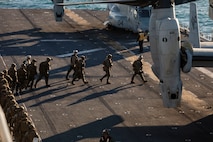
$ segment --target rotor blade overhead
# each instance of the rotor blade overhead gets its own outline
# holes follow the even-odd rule
[[[79,2],[63,3],[58,3],[55,5],[62,6],[69,6],[76,5],[91,4],[102,4],[107,3],[105,4],[110,3],[116,3],[121,4],[132,5],[145,7],[146,6],[151,5],[158,1],[159,0],[109,0],[103,1],[95,0],[91,0],[93,1]]]
[[[57,3],[57,5],[61,5],[66,6],[75,5],[90,4],[94,4],[109,3],[131,3],[137,1],[135,0],[122,0],[124,1],[119,0],[115,0],[101,1],[94,0],[90,1],[78,2],[73,2],[61,3]]]
[[[56,3],[56,5],[61,6],[69,6],[76,5],[91,4],[96,4],[113,3],[124,4],[128,5],[137,6],[145,7],[151,5],[159,5],[157,4],[161,1],[163,2],[164,0],[104,0],[106,1],[102,0],[101,1],[99,0],[90,0],[92,1],[77,2],[61,3]],[[193,1],[197,1],[195,0],[173,0],[175,3],[177,5]]]

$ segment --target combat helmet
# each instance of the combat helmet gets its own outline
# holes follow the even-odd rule
[[[107,58],[108,56],[108,58],[112,58],[112,54],[108,54]]]

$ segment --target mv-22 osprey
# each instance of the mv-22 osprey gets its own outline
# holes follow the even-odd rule
[[[118,28],[124,29],[136,33],[140,31],[148,31],[149,26],[149,22],[151,14],[151,7],[144,7],[144,8],[137,6],[132,6],[120,4],[109,4],[108,3],[107,8],[109,11],[109,16],[108,20],[104,22],[104,25],[111,29]]]
[[[180,74],[181,70],[186,73],[189,72],[193,64],[193,60],[194,56],[193,49],[190,43],[186,41],[182,42],[180,34],[180,28],[178,20],[175,15],[175,5],[178,5],[196,0],[115,0],[84,2],[70,3],[66,3],[62,0],[53,0],[54,4],[54,11],[56,19],[62,18],[64,11],[63,6],[84,4],[105,3],[115,3],[133,6],[138,6],[142,7],[152,6],[151,15],[149,23],[149,30],[150,44],[151,54],[153,62],[152,69],[155,75],[158,77],[159,81],[160,89],[163,100],[164,106],[171,108],[180,106],[180,104],[182,93],[182,83]],[[210,0],[209,3],[210,18],[213,18],[213,0]],[[210,56],[209,55],[203,60],[209,60],[213,61],[213,49]],[[205,52],[203,56],[205,57]]]

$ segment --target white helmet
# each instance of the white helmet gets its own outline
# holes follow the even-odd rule
[[[78,50],[73,50],[73,53],[78,53]]]

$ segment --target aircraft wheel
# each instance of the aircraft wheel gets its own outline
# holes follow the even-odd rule
[[[108,31],[109,30],[113,30],[113,26],[109,24],[107,26]]]

